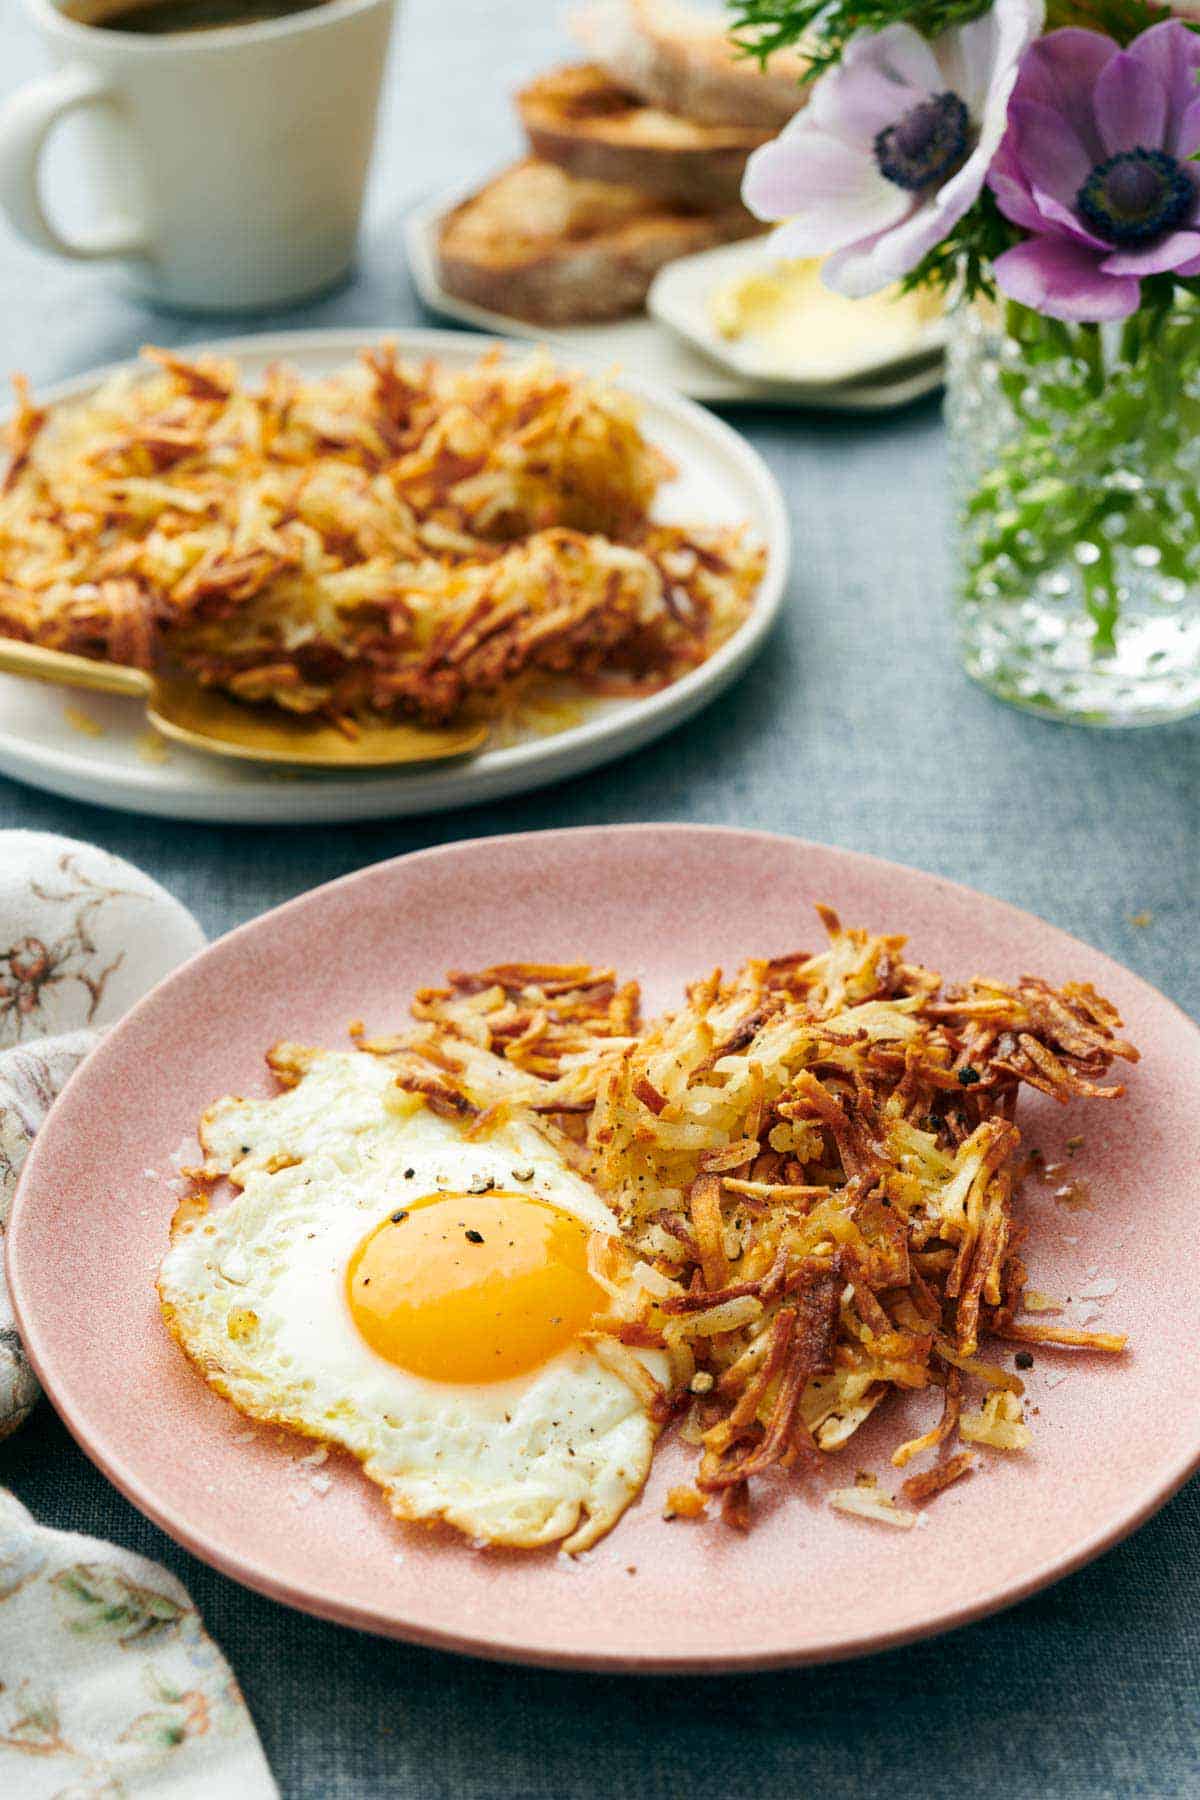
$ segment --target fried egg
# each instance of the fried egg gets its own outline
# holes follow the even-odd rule
[[[201,1135],[210,1173],[227,1175],[239,1193],[226,1205],[180,1207],[158,1283],[166,1325],[209,1382],[245,1413],[342,1446],[358,1458],[400,1519],[447,1521],[474,1539],[526,1548],[561,1540],[570,1553],[586,1548],[610,1529],[644,1485],[659,1427],[642,1396],[599,1357],[583,1334],[609,1298],[589,1273],[588,1238],[617,1229],[610,1211],[535,1126],[513,1119],[477,1140],[396,1085],[386,1060],[355,1052],[318,1054],[296,1086],[270,1099],[226,1099],[206,1113]],[[661,1383],[668,1378],[662,1355],[638,1351],[643,1366]]]

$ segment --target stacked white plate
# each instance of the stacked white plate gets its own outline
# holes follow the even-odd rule
[[[406,223],[406,246],[410,270],[420,298],[431,311],[487,331],[543,343],[559,354],[610,364],[637,378],[649,379],[709,405],[741,401],[842,411],[876,412],[902,405],[938,389],[943,381],[944,320],[930,326],[899,356],[893,348],[875,349],[860,340],[851,350],[782,367],[747,340],[731,341],[719,335],[709,315],[713,290],[770,259],[770,239],[758,238],[685,257],[663,269],[653,286],[646,314],[610,323],[548,329],[452,296],[440,285],[435,247],[441,222],[479,183],[435,198],[409,213]]]

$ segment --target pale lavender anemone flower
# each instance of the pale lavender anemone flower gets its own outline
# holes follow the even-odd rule
[[[1021,56],[1040,31],[1044,20],[1043,0],[999,0],[986,14],[929,42],[906,23],[854,36],[839,64],[816,82],[810,101],[778,138],[751,156],[742,190],[748,208],[762,219],[786,222],[773,242],[783,254],[828,256],[823,276],[829,286],[855,298],[875,292],[909,273],[951,230],[979,197],[989,165],[1004,134],[1007,108]]]
[[[1010,297],[1048,316],[1071,321],[1098,322],[1129,317],[1141,303],[1141,277],[1167,272],[1185,276],[1200,274],[1200,173],[1188,160],[1200,146],[1200,36],[1175,19],[1148,28],[1122,52],[1108,37],[1076,28],[1052,32],[1031,48],[1022,65],[1009,110],[1009,126],[988,180],[1003,213],[1033,237],[999,256],[994,267],[998,286]]]

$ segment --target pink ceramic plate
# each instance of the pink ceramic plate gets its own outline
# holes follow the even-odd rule
[[[1200,1336],[1200,1283],[1191,1262],[1200,1135],[1200,1031],[1164,998],[1117,965],[1039,920],[942,880],[859,856],[764,835],[650,825],[470,841],[380,865],[306,896],[224,938],[159,987],[102,1044],[57,1104],[25,1171],[7,1247],[19,1322],[37,1372],[80,1443],[123,1492],[189,1550],[265,1594],[335,1620],[445,1648],[544,1664],[649,1671],[757,1667],[849,1656],[962,1623],[1033,1591],[1108,1547],[1162,1504],[1200,1459],[1200,1392],[1187,1357]],[[985,1468],[931,1503],[921,1528],[902,1533],[831,1511],[823,1474],[769,1495],[749,1537],[661,1517],[665,1491],[691,1462],[680,1446],[663,1447],[645,1495],[607,1539],[575,1565],[555,1555],[481,1552],[454,1538],[396,1525],[355,1467],[331,1457],[331,1490],[314,1493],[302,1443],[248,1423],[204,1386],[161,1328],[152,1287],[171,1212],[170,1160],[209,1099],[228,1091],[269,1092],[261,1052],[280,1035],[339,1045],[356,1015],[378,1030],[403,1017],[410,992],[449,966],[525,957],[612,963],[642,981],[651,1008],[672,1000],[699,971],[821,941],[810,903],[830,900],[847,920],[909,933],[914,954],[947,973],[1089,979],[1114,998],[1143,1054],[1121,1103],[1027,1109],[1027,1134],[1053,1161],[1076,1132],[1087,1140],[1073,1167],[1090,1185],[1094,1211],[1067,1211],[1044,1185],[1030,1195],[1033,1277],[1042,1288],[1077,1294],[1090,1270],[1119,1284],[1102,1306],[1106,1327],[1129,1330],[1134,1348],[1122,1361],[1040,1353],[1029,1379],[1036,1443],[1025,1455],[984,1454]],[[903,1421],[887,1408],[835,1464],[837,1486],[866,1465],[883,1471]],[[908,1401],[913,1420],[935,1410],[929,1396]]]

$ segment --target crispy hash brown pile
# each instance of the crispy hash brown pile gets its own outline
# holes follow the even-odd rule
[[[636,401],[612,385],[558,370],[544,357],[512,368],[490,355],[467,370],[403,363],[386,344],[335,376],[309,381],[285,365],[271,367],[258,390],[241,384],[235,363],[212,357],[189,363],[159,349],[145,352],[153,372],[118,375],[87,400],[42,411],[21,381],[0,484],[0,633],[87,656],[147,667],[163,656],[238,698],[351,723],[366,711],[442,724],[467,707],[486,717],[511,708],[527,687],[565,676],[586,692],[646,692],[665,685],[706,659],[744,620],[763,570],[763,555],[738,527],[685,528],[651,521],[651,506],[672,465],[641,434]]]
[[[1124,1337],[1021,1320],[1027,1272],[1014,1196],[1023,1168],[1015,1112],[1022,1083],[1057,1099],[1117,1097],[1123,1088],[1104,1079],[1114,1059],[1137,1060],[1112,1007],[1087,983],[1054,988],[1030,976],[1011,986],[976,977],[960,987],[904,957],[904,939],[844,927],[830,909],[819,908],[829,938],[825,950],[749,962],[729,981],[718,971],[691,987],[681,1010],[643,1025],[637,987],[603,968],[514,964],[449,975],[446,986],[422,991],[413,1005],[416,1027],[395,1038],[358,1038],[361,1051],[391,1060],[397,1084],[478,1136],[515,1114],[531,1119],[601,1193],[621,1222],[621,1238],[593,1238],[593,1271],[612,1300],[591,1341],[661,1417],[681,1413],[683,1438],[700,1452],[695,1488],[673,1492],[673,1509],[695,1515],[719,1495],[726,1519],[744,1526],[753,1478],[841,1449],[892,1390],[938,1389],[941,1417],[931,1430],[894,1450],[897,1468],[934,1449],[936,1464],[903,1484],[907,1499],[923,1500],[967,1471],[975,1457],[954,1442],[1016,1450],[1029,1442],[1020,1377],[979,1353],[983,1340],[1121,1352]],[[911,1524],[883,1495],[858,1487],[833,1497],[846,1510]],[[285,1085],[300,1079],[318,1052],[280,1044],[267,1059]],[[667,1350],[673,1379],[661,1387],[634,1352],[640,1347]]]

